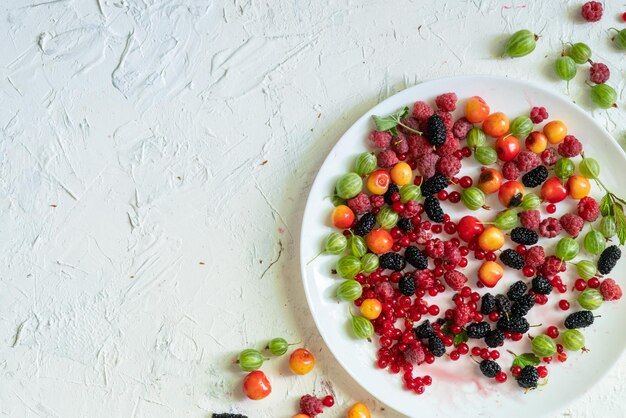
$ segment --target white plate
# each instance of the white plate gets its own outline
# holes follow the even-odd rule
[[[602,179],[611,190],[626,197],[626,184],[620,185],[610,173],[620,173],[626,165],[626,155],[608,134],[585,112],[564,97],[525,82],[503,78],[468,76],[429,81],[405,90],[380,103],[360,118],[339,140],[324,162],[311,189],[304,214],[301,234],[300,253],[303,283],[310,308],[320,333],[337,360],[352,377],[370,393],[393,409],[409,416],[457,416],[462,410],[463,416],[533,416],[548,415],[564,408],[567,403],[577,398],[602,377],[618,359],[626,344],[626,332],[615,332],[623,328],[622,322],[626,315],[626,303],[606,302],[597,312],[603,316],[584,332],[590,353],[571,353],[566,363],[549,365],[549,384],[525,394],[511,378],[504,384],[498,384],[481,376],[477,366],[465,355],[456,363],[444,357],[431,366],[419,366],[415,371],[433,376],[433,383],[421,397],[403,389],[402,377],[374,367],[377,344],[353,339],[349,331],[348,306],[333,299],[338,280],[330,274],[337,256],[322,256],[310,264],[306,264],[319,250],[327,234],[331,232],[330,215],[333,208],[327,196],[331,194],[337,178],[350,170],[355,157],[367,149],[367,134],[373,127],[370,116],[389,114],[420,99],[433,103],[438,94],[455,91],[462,105],[465,99],[474,95],[482,96],[494,111],[504,111],[510,118],[527,113],[531,107],[537,105],[546,107],[552,119],[561,119],[567,124],[569,131],[582,141],[587,154],[598,159],[602,165]],[[553,295],[547,305],[533,309],[529,315],[530,323],[544,322],[544,326],[530,330],[536,334],[555,323],[561,327],[565,315],[555,307],[561,297]],[[505,292],[509,285],[521,277],[508,271],[494,291]],[[474,159],[465,159],[462,173],[476,177],[478,166],[465,163]],[[498,363],[507,371],[513,359],[502,349],[503,354]],[[447,211],[457,220],[465,211],[460,204]],[[465,272],[475,284],[476,262],[471,262]],[[530,352],[528,341],[523,341],[512,347],[519,352]],[[564,282],[571,283],[574,279],[574,272],[564,276]],[[562,297],[572,300],[572,310],[578,306],[569,292]],[[561,203],[558,210],[563,211],[574,208]],[[444,297],[438,296],[436,301],[443,310],[447,307],[440,302]],[[598,188],[594,186],[594,197],[601,195]],[[618,281],[625,284],[621,273]],[[613,277],[618,280],[616,268]]]

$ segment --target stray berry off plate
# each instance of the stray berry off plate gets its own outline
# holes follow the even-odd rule
[[[600,256],[588,253],[582,239],[591,229],[587,221],[576,241],[580,243],[580,251],[573,252],[567,240],[558,248],[561,238],[571,237],[566,231],[576,222],[569,222],[557,236],[551,239],[540,236],[537,245],[543,247],[546,256],[560,254],[560,258],[568,260],[565,272],[558,273],[567,290],[563,293],[554,289],[544,304],[537,304],[524,316],[532,327],[518,340],[508,338],[503,346],[489,349],[499,351],[495,361],[507,375],[507,380],[486,377],[497,372],[490,367],[479,368],[480,351],[471,352],[474,346],[486,347],[484,340],[469,339],[463,350],[446,346],[446,353],[431,364],[421,361],[413,366],[412,377],[422,377],[422,390],[417,391],[413,383],[408,389],[402,369],[397,374],[379,364],[380,337],[375,332],[370,339],[357,338],[356,334],[369,335],[367,324],[357,320],[355,329],[351,315],[360,316],[362,311],[352,302],[338,299],[337,295],[354,301],[354,289],[346,286],[337,290],[346,281],[335,272],[338,260],[350,251],[335,255],[321,252],[330,233],[343,231],[333,226],[331,217],[334,207],[332,198],[338,179],[354,170],[355,159],[364,151],[376,152],[367,136],[376,128],[373,117],[394,115],[418,101],[425,101],[435,108],[435,97],[452,91],[459,97],[456,109],[452,114],[455,121],[463,115],[465,103],[471,96],[479,96],[490,106],[490,113],[503,112],[511,120],[522,115],[529,116],[533,107],[544,107],[549,115],[548,119],[533,126],[533,130],[542,131],[544,125],[553,120],[564,121],[569,134],[579,139],[587,157],[594,157],[600,164],[600,179],[605,187],[620,198],[626,196],[626,185],[617,178],[626,164],[626,155],[610,136],[589,115],[565,98],[523,81],[492,77],[468,76],[429,81],[405,90],[380,103],[356,121],[337,143],[324,162],[312,186],[304,214],[300,242],[300,259],[305,293],[315,322],[328,347],[347,372],[374,397],[399,412],[411,417],[424,416],[549,416],[561,411],[598,381],[618,360],[626,345],[626,333],[620,332],[626,312],[624,301],[606,301],[592,311],[596,317],[592,325],[581,329],[587,351],[566,351],[567,361],[558,361],[556,352],[550,363],[540,362],[548,371],[547,377],[538,379],[536,389],[524,391],[511,371],[515,354],[531,354],[533,350],[550,352],[552,342],[561,343],[568,315],[583,310],[578,299],[584,284],[575,282],[581,274],[573,264],[581,260],[591,260],[594,266]],[[473,250],[467,255],[468,265],[455,267],[469,279],[465,285],[474,293],[507,294],[513,284],[521,280],[530,286],[533,275],[516,269],[524,262],[512,251],[502,258],[505,249],[518,250],[510,229],[503,231],[505,244],[497,250],[495,262],[504,266],[502,279],[491,281],[492,288],[479,287],[479,267],[487,260],[476,260]],[[469,194],[463,202],[451,203],[448,198],[440,201],[443,212],[455,223],[468,214],[486,222],[493,222],[497,214],[505,209],[496,192],[486,195],[484,202],[479,195]],[[452,298],[457,292],[439,276],[446,290],[432,296],[427,291],[422,300],[438,307],[422,314],[413,326],[418,326],[427,318],[433,323],[456,305]],[[542,221],[550,216],[559,219],[568,213],[576,214],[579,200],[569,197],[555,204],[556,210],[544,201],[538,207]],[[471,176],[476,187],[482,165],[471,155],[461,159],[461,171],[455,177]],[[620,260],[616,268],[599,280],[611,278],[621,285],[626,284]],[[606,193],[592,179],[590,196],[599,202]],[[559,184],[553,180],[544,196],[548,200],[559,194]],[[459,235],[445,229],[432,237],[447,241]],[[504,159],[513,148],[508,139],[503,141]],[[463,192],[463,186],[451,184],[445,190]],[[541,195],[541,185],[523,190]],[[485,237],[487,246],[501,237],[496,232],[495,237]],[[503,172],[503,160],[489,166]],[[581,156],[572,157],[577,175]],[[619,244],[617,237],[613,237],[605,246]],[[549,166],[549,177],[555,177],[555,166]],[[487,144],[493,146],[497,139],[487,136]],[[564,164],[560,164],[559,173],[570,169]],[[525,149],[525,136],[520,138],[521,150]],[[556,328],[561,334],[552,340],[545,335],[554,336]],[[404,332],[404,320],[395,325]],[[416,291],[412,286],[402,288],[409,293]],[[368,314],[377,315],[375,303]],[[525,293],[525,288],[518,287],[514,293]],[[433,259],[429,259],[429,268],[435,270]],[[399,283],[391,283],[398,295]],[[492,330],[497,326],[485,317]],[[529,336],[540,338],[532,345]],[[363,191],[369,193],[363,176]],[[466,304],[472,300],[467,291]],[[591,296],[584,304],[595,302]],[[577,194],[580,188],[572,184]],[[553,227],[547,222],[544,229]],[[418,201],[424,205],[423,195]],[[423,252],[425,245],[417,245]],[[522,171],[517,180],[522,182]]]

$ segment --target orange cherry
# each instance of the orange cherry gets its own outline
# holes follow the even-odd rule
[[[303,348],[295,349],[291,355],[289,361],[289,367],[295,374],[302,375],[309,373],[314,368],[315,364],[315,357],[312,353],[307,350]]]
[[[509,121],[507,117],[504,113],[500,112],[496,112],[491,114],[483,121],[482,128],[485,133],[486,134],[493,137],[499,137],[504,135],[508,132],[509,128]]]
[[[512,160],[519,154],[521,147],[519,140],[515,136],[511,135],[506,135],[498,138],[495,144],[495,148],[499,159],[506,162]]]
[[[503,276],[504,274],[504,270],[502,266],[497,263],[493,261],[485,261],[480,267],[478,271],[478,275],[479,279],[485,286],[490,288],[494,287]]]
[[[490,194],[495,192],[499,190],[501,186],[503,181],[503,177],[501,173],[497,170],[492,168],[486,168],[481,171],[480,175],[478,180],[477,187],[485,193]]]
[[[264,373],[260,370],[256,370],[248,374],[244,379],[243,384],[243,388],[244,392],[249,399],[256,400],[260,400],[266,397],[270,394],[272,389],[269,381]]]
[[[505,239],[503,232],[498,228],[494,226],[488,226],[478,237],[478,245],[482,250],[487,251],[495,251],[499,249],[504,245]]]
[[[567,188],[569,189],[569,194],[572,199],[578,200],[589,195],[591,188],[590,181],[586,177],[578,175],[573,175],[569,177],[567,184]]]
[[[390,171],[391,180],[399,186],[408,185],[412,180],[412,170],[408,163],[403,161],[399,161],[401,162],[396,163]]]
[[[387,230],[383,229],[375,229],[368,233],[365,238],[367,246],[373,253],[378,254],[382,254],[390,251],[393,245],[393,239],[391,235]]]
[[[355,219],[354,213],[348,206],[344,205],[338,205],[333,211],[331,217],[332,223],[336,228],[341,229],[346,229],[350,227],[353,223]]]
[[[348,410],[346,414],[346,418],[371,418],[371,415],[369,410],[367,406],[361,403],[356,403]]]
[[[488,117],[490,109],[486,103],[481,97],[477,96],[472,96],[466,103],[464,113],[467,120],[472,123],[479,123],[484,121]]]
[[[369,175],[366,184],[367,189],[373,194],[379,195],[383,195],[387,191],[390,181],[390,176],[388,172],[384,170],[376,170]]]
[[[534,131],[525,139],[525,146],[528,150],[537,154],[541,154],[547,147],[548,140],[546,136],[542,133],[538,131]]]
[[[368,319],[372,320],[378,318],[382,312],[382,303],[377,299],[374,298],[370,299],[364,299],[360,307],[360,311],[362,316]]]
[[[567,134],[567,127],[561,120],[555,120],[548,123],[544,126],[543,131],[547,139],[550,144],[556,144],[560,143],[564,139]]]
[[[517,206],[521,203],[523,196],[524,191],[523,186],[520,182],[516,181],[506,181],[500,188],[498,192],[498,199],[502,205],[508,208]]]

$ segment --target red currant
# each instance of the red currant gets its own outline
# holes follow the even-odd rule
[[[577,291],[581,291],[585,290],[587,286],[587,282],[585,280],[578,278],[575,282],[575,288]]]
[[[516,252],[517,252],[521,255],[525,255],[527,253],[527,249],[525,245],[521,244],[516,247]]]
[[[327,407],[332,407],[334,404],[334,399],[332,396],[328,395],[329,396],[325,396],[322,401],[323,405]]]
[[[395,201],[392,205],[392,210],[397,213],[399,213],[403,212],[405,208],[404,204],[399,201]]]
[[[570,303],[566,300],[563,300],[559,301],[559,308],[562,310],[568,310],[570,307]]]
[[[468,353],[469,352],[469,348],[467,344],[466,343],[462,343],[457,346],[457,352],[458,350],[459,354],[464,355]]]
[[[450,355],[450,359],[454,361],[458,360],[460,357],[460,353],[459,355],[458,351],[451,351],[449,357]]]
[[[544,378],[548,376],[548,369],[544,366],[538,366],[537,369],[538,374],[540,378]]]
[[[459,203],[461,199],[461,194],[455,190],[448,195],[448,200],[452,203]]]
[[[494,311],[490,313],[489,316],[490,321],[495,322],[497,322],[500,318],[500,313],[496,311]]]
[[[556,205],[554,204],[549,204],[548,206],[547,204],[546,211],[547,213],[552,214],[556,212]]]
[[[529,266],[525,266],[522,271],[523,275],[526,277],[533,277],[535,274],[535,270],[533,267]]]
[[[521,367],[517,365],[516,365],[511,368],[511,371],[514,376],[518,376],[521,372]]]
[[[600,282],[598,278],[594,277],[590,279],[587,282],[588,287],[593,288],[597,288],[600,286]]]
[[[440,312],[440,308],[436,305],[431,305],[428,309],[428,313],[433,316],[437,316]]]
[[[426,375],[422,377],[422,381],[424,385],[429,386],[432,384],[432,377],[428,375]]]
[[[448,197],[448,192],[446,190],[442,190],[438,193],[437,194],[437,198],[442,201],[445,201]]]
[[[468,188],[472,186],[473,185],[473,181],[471,177],[467,176],[464,176],[460,179],[459,184],[460,186],[464,188]]]
[[[548,327],[546,334],[553,339],[558,337],[559,333],[558,328],[555,326],[552,326]]]
[[[481,348],[476,346],[471,349],[471,354],[474,356],[480,356],[481,354]]]
[[[440,224],[436,224],[431,227],[431,231],[436,234],[440,234],[441,233],[443,229],[441,225]]]
[[[496,374],[495,379],[498,383],[502,383],[506,382],[507,378],[507,374],[505,372],[501,371]]]

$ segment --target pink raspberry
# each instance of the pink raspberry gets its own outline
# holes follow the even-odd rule
[[[353,212],[359,215],[363,214],[371,210],[371,203],[369,198],[364,192],[360,192],[357,196],[348,200],[347,205]]]
[[[564,262],[555,256],[547,256],[545,263],[541,267],[541,275],[549,280],[559,273],[565,271],[566,266]]]
[[[444,275],[444,279],[447,285],[452,289],[456,291],[460,290],[463,286],[467,283],[468,279],[463,273],[456,270],[447,270]],[[459,325],[464,325],[463,323]]]
[[[380,195],[372,195],[368,198],[370,199],[370,203],[373,208],[378,208],[382,207],[385,203],[384,198],[384,196]]]
[[[429,232],[423,229],[419,229],[417,232],[416,244],[421,245],[425,245],[432,237],[432,233]]]
[[[591,222],[595,221],[599,217],[600,213],[600,209],[599,205],[595,199],[591,197],[587,196],[582,198],[579,202],[577,206],[577,211],[579,216],[586,221]]]
[[[531,170],[542,164],[541,163],[541,158],[536,154],[530,151],[524,150],[517,155],[514,160],[517,166],[521,172],[526,172]]]
[[[426,154],[433,152],[433,147],[430,143],[424,136],[418,135],[407,135],[408,149],[408,156],[412,159],[416,159]]]
[[[556,149],[552,148],[547,148],[547,149],[543,151],[541,155],[541,159],[545,165],[551,166],[555,164],[558,158],[558,155]]]
[[[402,120],[400,121],[405,125],[414,130],[420,131],[419,126],[420,128],[420,125],[419,120],[413,117],[409,116],[409,117],[400,119]],[[416,134],[402,126],[398,126],[398,130],[403,133],[408,135],[409,134]]]
[[[392,140],[392,136],[391,133],[384,131],[373,131],[369,134],[368,138],[371,144],[378,149],[385,150],[389,148]]]
[[[580,154],[583,148],[581,142],[577,138],[572,135],[567,135],[564,139],[558,146],[558,151],[559,155],[569,158],[574,157]]]
[[[546,107],[533,107],[531,110],[530,115],[530,119],[531,119],[533,123],[538,124],[542,122],[548,118],[548,114],[545,108]]]
[[[432,177],[436,172],[436,164],[439,160],[439,156],[432,152],[419,157],[416,161],[416,168],[421,174],[425,179]]]
[[[560,224],[563,229],[569,234],[574,237],[578,236],[584,225],[584,221],[583,218],[575,214],[567,213],[560,218]]]
[[[535,230],[539,227],[541,220],[541,216],[539,210],[533,210],[527,210],[519,213],[519,218],[521,223],[523,227],[530,229]]]
[[[380,282],[376,284],[376,291],[380,296],[381,298],[385,300],[389,300],[393,298],[394,296],[394,290],[390,282],[384,281],[386,282]]]
[[[601,63],[592,63],[590,69],[590,81],[597,84],[601,84],[606,83],[610,77],[610,70],[605,64]]]
[[[510,180],[514,180],[518,178],[520,174],[520,171],[517,165],[514,161],[507,161],[502,167],[502,175],[505,179]]]
[[[384,168],[392,167],[394,165],[399,162],[396,153],[392,150],[383,150],[378,154],[377,158],[379,167]]]
[[[458,245],[451,241],[444,241],[444,253],[443,260],[449,265],[457,266],[462,257]]]
[[[439,110],[434,113],[438,115],[439,115],[442,119],[447,129],[447,130],[451,130],[453,126],[454,123],[453,118],[451,113]]]
[[[610,301],[617,300],[621,299],[622,295],[622,291],[618,283],[614,280],[610,278],[606,278],[601,284],[599,289],[605,301]]]
[[[468,133],[473,127],[473,124],[464,117],[460,117],[453,125],[452,130],[454,137],[460,140],[465,140]]]
[[[312,418],[323,412],[323,404],[322,400],[310,395],[303,395],[300,400],[300,412],[304,414],[308,415]]]
[[[435,278],[433,272],[427,269],[415,272],[414,275],[416,278],[415,282],[417,287],[421,289],[426,290],[433,287],[435,283]]]
[[[414,117],[421,121],[425,121],[435,113],[431,106],[427,103],[422,101],[417,101],[419,102],[415,102],[412,113]]]
[[[536,268],[544,264],[546,260],[545,253],[543,247],[536,245],[529,248],[524,256],[526,265],[531,267]]]
[[[603,14],[603,7],[601,2],[595,1],[590,1],[585,3],[584,3],[581,9],[581,17],[588,22],[596,22],[600,20]]]
[[[439,110],[446,112],[453,112],[456,108],[457,96],[454,92],[450,92],[437,96],[435,100],[435,103]]]
[[[442,257],[444,253],[444,244],[439,238],[435,238],[430,240],[426,243],[425,250],[427,256],[434,259]]]
[[[460,144],[459,140],[455,138],[449,131],[446,140],[441,146],[437,147],[435,152],[440,156],[451,155],[460,148]]]
[[[556,236],[561,231],[561,226],[556,218],[552,217],[548,217],[542,221],[539,225],[539,233],[544,237],[548,238],[552,238]]]
[[[391,146],[392,150],[396,152],[396,154],[407,154],[409,149],[408,141],[406,140],[404,135],[400,133],[399,132],[399,136],[392,139]]]
[[[463,303],[463,304],[457,306],[454,312],[454,322],[459,326],[464,326],[471,320],[472,312],[470,308],[467,304]],[[458,273],[461,274],[463,273]]]
[[[419,205],[418,201],[410,200],[404,204],[404,210],[402,213],[402,217],[408,218],[412,218],[417,215],[418,215],[419,209]]]
[[[421,345],[422,344],[415,344],[407,348],[404,352],[404,358],[409,364],[418,365],[425,361],[425,353]]]
[[[455,176],[459,173],[461,168],[461,164],[460,160],[453,155],[447,155],[440,158],[436,165],[436,169],[438,172],[446,177],[450,178]]]

